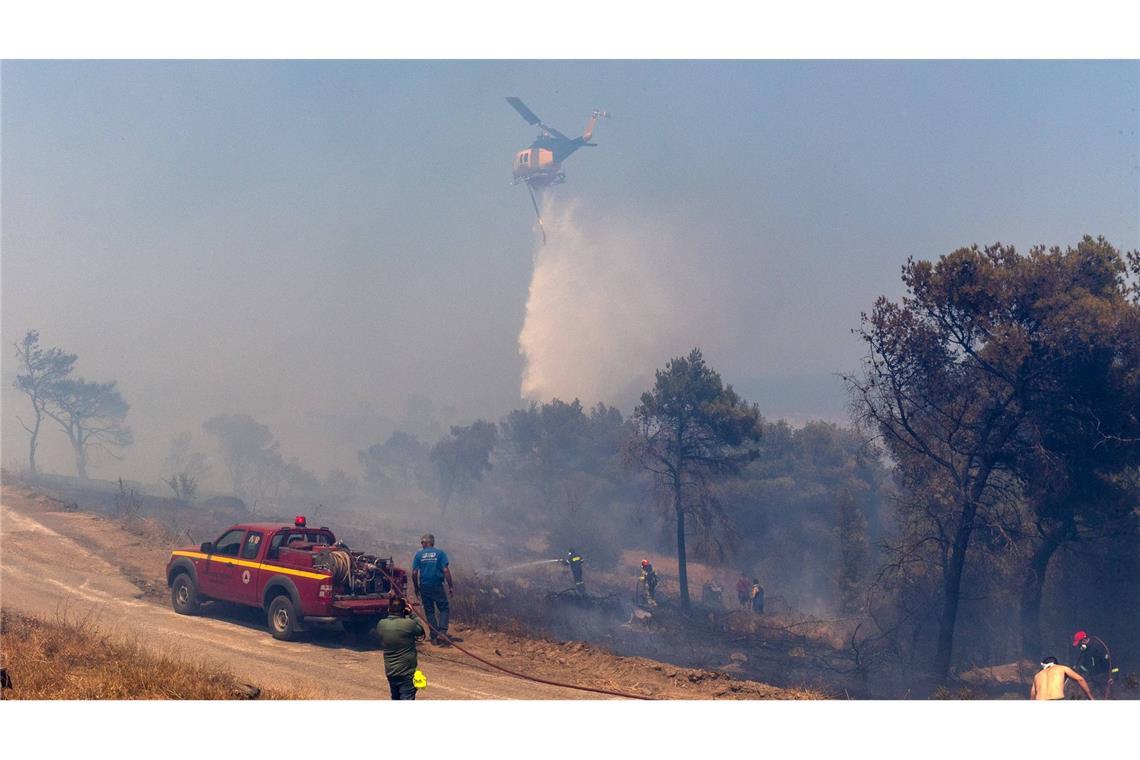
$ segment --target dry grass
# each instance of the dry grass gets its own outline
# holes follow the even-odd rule
[[[3,691],[3,699],[45,700],[50,699],[170,699],[183,700],[260,699],[304,699],[307,695],[277,690],[263,690],[241,682],[225,670],[200,663],[186,661],[173,655],[153,652],[136,641],[118,639],[103,633],[90,621],[61,619],[47,621],[2,610],[0,614],[0,648],[4,667],[14,687]]]

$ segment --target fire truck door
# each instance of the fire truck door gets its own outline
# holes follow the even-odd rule
[[[236,563],[244,545],[245,531],[238,529],[225,532],[215,543],[213,553],[209,555],[205,564],[205,571],[199,578],[203,593],[212,598],[227,601],[243,601],[240,591],[242,567]]]
[[[259,580],[258,576],[261,571],[257,568],[261,554],[263,534],[259,532],[249,531],[242,546],[240,561],[235,567],[237,584],[235,588],[235,598],[242,603],[256,604],[260,601],[258,597]]]

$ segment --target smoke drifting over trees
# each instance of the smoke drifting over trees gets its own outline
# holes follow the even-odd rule
[[[864,373],[846,377],[854,402],[855,427],[816,420],[795,428],[739,398],[697,349],[664,363],[628,419],[618,407],[554,399],[443,429],[459,412],[421,397],[410,400],[391,433],[357,451],[356,474],[337,467],[322,478],[284,450],[271,428],[247,414],[215,414],[200,425],[210,446],[199,450],[189,432],[174,437],[159,481],[187,508],[194,508],[204,489],[233,493],[259,514],[334,512],[462,529],[554,558],[573,546],[597,569],[618,568],[623,551],[677,553],[679,603],[688,607],[688,559],[763,580],[772,601],[806,614],[845,616],[861,668],[871,661],[944,682],[960,662],[1000,662],[1037,652],[1075,617],[1126,644],[1135,639],[1126,624],[1140,608],[1140,533],[1136,505],[1140,487],[1140,254],[1122,254],[1103,239],[1086,238],[1073,248],[1037,248],[1022,256],[1009,246],[963,248],[934,261],[910,260],[902,270],[906,294],[898,301],[879,298],[858,332],[868,349]],[[114,384],[69,379],[76,357],[41,345],[31,330],[15,350],[23,366],[16,385],[47,419],[75,422],[73,442],[129,444],[125,404]],[[608,366],[602,357],[581,378]],[[38,427],[21,420],[34,442]]]
[[[53,472],[128,482],[205,516],[217,497],[262,516],[325,513],[413,532],[443,528],[520,562],[559,556],[573,545],[596,567],[623,571],[630,552],[653,552],[665,599],[684,593],[664,561],[680,553],[694,570],[761,578],[771,607],[842,621],[863,661],[942,679],[963,667],[1061,651],[1076,624],[1140,652],[1139,516],[1140,256],[1115,250],[1137,245],[1135,62],[498,62],[284,62],[6,61],[4,65],[4,466],[49,481]],[[668,428],[663,403],[651,409],[657,373],[691,361],[695,345],[708,370],[755,405],[758,433],[723,436],[726,467],[681,481],[682,499],[662,499],[654,473],[627,464],[632,442]],[[597,148],[576,154],[569,181],[542,200],[547,245],[526,236],[532,217],[524,189],[507,185],[521,125],[498,91],[506,80],[560,84],[564,98],[615,109]],[[1036,240],[1073,242],[1072,249],[1029,249]],[[959,244],[1000,239],[1019,244],[955,249]],[[1102,230],[1108,239],[1077,239],[1083,229]]]
[[[468,493],[482,479],[485,472],[491,470],[490,456],[498,435],[496,424],[482,420],[478,420],[469,426],[452,427],[450,435],[435,445],[428,456],[437,468],[441,511],[445,515],[453,495]]]

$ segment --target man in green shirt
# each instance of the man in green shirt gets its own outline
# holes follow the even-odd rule
[[[389,683],[392,700],[414,700],[417,694],[412,680],[418,664],[416,642],[424,639],[425,631],[417,619],[407,617],[406,599],[396,598],[389,603],[389,615],[380,621],[377,628],[384,652],[385,671]]]

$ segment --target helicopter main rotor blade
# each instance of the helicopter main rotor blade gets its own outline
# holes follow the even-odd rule
[[[517,97],[507,97],[506,99],[529,124],[542,126],[541,120]]]
[[[556,129],[545,124],[517,97],[507,97],[506,99],[519,113],[528,123],[540,127],[545,135],[560,140],[570,141],[568,137]]]
[[[562,133],[555,129],[544,124],[540,124],[541,128],[549,134],[557,139],[569,141],[570,139]]]

